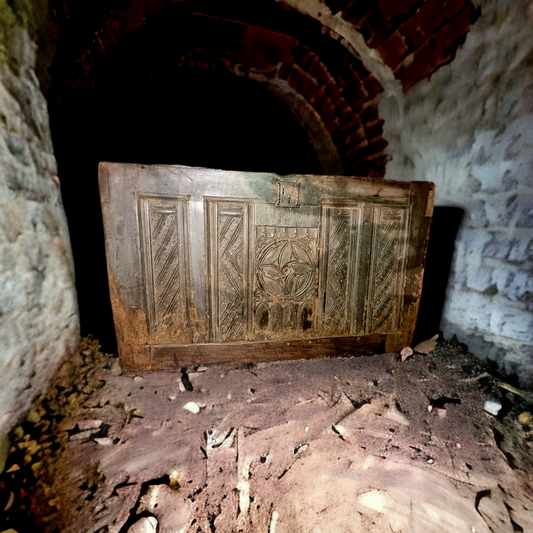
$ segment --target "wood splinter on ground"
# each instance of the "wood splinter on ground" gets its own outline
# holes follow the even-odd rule
[[[531,484],[533,432],[525,398],[506,390],[516,403],[509,411],[496,417],[484,413],[485,386],[474,378],[485,370],[480,362],[463,353],[458,345],[440,342],[432,359],[411,357],[407,366],[393,353],[370,356],[248,364],[215,365],[204,369],[184,368],[175,372],[116,373],[116,358],[99,354],[97,342],[85,339],[79,353],[60,371],[50,392],[42,396],[12,436],[11,452],[0,480],[0,531],[60,533],[220,533],[371,532],[477,533],[533,531]],[[190,402],[203,407],[197,416],[182,408]],[[182,379],[189,382],[188,388],[178,389]]]

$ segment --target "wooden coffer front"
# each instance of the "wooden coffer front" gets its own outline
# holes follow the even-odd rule
[[[374,179],[319,176],[283,176],[182,167],[102,163],[99,171],[111,296],[121,364],[125,369],[150,369],[234,361],[254,361],[352,354],[358,351],[397,350],[411,342],[417,315],[432,206],[434,184],[427,182],[395,182]]]

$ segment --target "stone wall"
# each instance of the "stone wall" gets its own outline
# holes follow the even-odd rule
[[[432,181],[436,183],[436,204],[460,207],[466,211],[458,236],[442,326],[446,337],[455,334],[479,357],[494,360],[508,373],[516,373],[523,385],[533,385],[533,27],[533,2],[526,0],[477,0],[481,15],[468,34],[466,41],[452,62],[410,89],[406,94],[383,100],[379,114],[385,119],[384,136],[389,142],[388,152],[394,156],[387,166],[386,178],[392,179]]]
[[[61,360],[75,349],[79,340],[79,324],[69,237],[60,194],[59,183],[49,128],[47,107],[35,73],[37,47],[29,35],[37,12],[34,8],[43,2],[0,1],[0,440],[26,411],[34,397],[45,389]],[[46,27],[42,20],[39,27]]]

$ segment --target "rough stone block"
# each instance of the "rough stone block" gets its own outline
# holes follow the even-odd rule
[[[507,303],[500,308],[493,308],[491,314],[489,331],[496,335],[498,335],[519,341],[533,343],[533,316],[531,312],[526,309],[514,305]]]
[[[491,297],[476,291],[469,290],[463,287],[461,290],[454,290],[454,297],[446,303],[443,313],[443,319],[448,322],[458,324],[466,331],[486,331],[490,330],[491,322],[491,315],[493,306]]]
[[[470,289],[480,292],[490,291],[490,288],[493,283],[493,277],[494,267],[484,264],[483,260],[480,258],[479,264],[471,262],[466,265],[467,274],[466,278],[466,286]]]
[[[3,343],[0,352],[0,372],[2,379],[0,390],[0,436],[8,431],[25,412],[36,395],[44,391],[61,360],[75,349],[79,340],[79,323],[69,236],[59,190],[48,122],[47,106],[34,73],[35,49],[25,30],[19,29],[13,32],[13,42],[3,43],[18,68],[16,72],[6,64],[0,65],[0,203],[0,334]]]
[[[516,209],[518,213],[516,223],[516,227],[523,228],[533,228],[533,194],[522,194],[517,200],[516,205]]]
[[[498,232],[489,232],[490,237],[490,241],[485,244],[482,250],[482,256],[490,258],[504,260],[508,259],[513,245],[513,241],[509,239],[506,233]]]

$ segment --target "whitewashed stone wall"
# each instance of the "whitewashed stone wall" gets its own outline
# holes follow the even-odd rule
[[[8,40],[0,43],[0,140],[0,440],[26,411],[34,397],[44,390],[61,360],[75,349],[79,340],[79,322],[72,259],[67,225],[62,205],[50,132],[47,106],[34,71],[36,47],[23,28],[10,30]]]
[[[436,204],[460,207],[465,210],[465,216],[459,233],[442,325],[446,337],[456,334],[477,356],[494,360],[508,373],[516,373],[524,385],[533,385],[533,2],[526,0],[477,0],[482,15],[473,26],[453,62],[437,71],[430,79],[420,82],[405,95],[383,100],[379,113],[385,120],[384,136],[390,143],[388,151],[395,158],[388,164],[386,177],[392,179],[433,181],[436,185]]]

